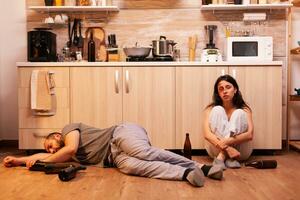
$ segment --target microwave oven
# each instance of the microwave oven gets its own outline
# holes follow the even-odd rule
[[[227,49],[226,47],[227,55],[227,60],[230,61],[272,61],[273,59],[273,38],[268,36],[255,36],[251,37],[228,37],[227,40]]]

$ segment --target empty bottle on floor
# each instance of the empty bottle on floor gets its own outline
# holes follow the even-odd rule
[[[79,170],[84,170],[87,168],[84,166],[80,166],[74,167],[76,166],[71,166],[61,170],[58,174],[60,180],[63,181],[68,181],[72,179],[76,176],[76,172]]]
[[[254,167],[258,169],[272,169],[277,167],[277,161],[275,160],[256,160],[254,161],[253,161],[245,163],[245,166],[249,166]]]
[[[189,135],[189,133],[186,133],[186,136],[184,145],[184,149],[183,154],[184,152],[184,157],[189,158],[187,159],[192,159],[192,149],[190,140]]]

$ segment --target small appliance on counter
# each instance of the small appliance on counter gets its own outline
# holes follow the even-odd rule
[[[268,36],[250,36],[248,37],[228,37],[227,40],[227,60],[230,61],[272,61],[273,59],[273,38]]]
[[[203,62],[215,62],[222,61],[222,56],[219,49],[215,47],[214,38],[214,32],[217,28],[217,26],[215,25],[206,25],[205,27],[206,33],[207,38],[208,36],[208,42],[206,45],[206,49],[205,47],[202,51],[201,60]]]
[[[48,30],[52,30],[48,28],[35,28],[35,30],[33,31],[29,31],[27,35],[27,55],[28,61],[33,62],[56,62],[57,60],[56,45],[56,34],[53,33]]]
[[[153,40],[152,43],[152,53],[154,58],[161,61],[173,61],[174,59],[174,52],[176,43],[172,40],[167,40],[165,36],[160,36],[159,40]]]
[[[153,57],[149,56],[152,49],[154,48],[150,47],[144,47],[138,46],[137,42],[134,47],[127,47],[123,48],[125,54],[127,58],[126,59],[127,62],[160,62],[169,61],[173,61],[173,56],[169,55],[159,56],[154,56],[153,54],[153,50],[152,53]]]

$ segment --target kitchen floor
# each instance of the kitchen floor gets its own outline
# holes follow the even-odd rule
[[[224,173],[224,177],[222,181],[207,179],[203,188],[196,188],[183,181],[169,181],[139,177],[124,175],[114,168],[100,168],[89,166],[87,170],[78,172],[76,177],[72,180],[68,182],[61,182],[56,175],[47,175],[42,172],[36,172],[28,171],[25,167],[5,168],[1,162],[0,171],[0,199],[36,199],[40,200],[55,199],[82,199],[89,200],[93,199],[110,200],[125,200],[144,199],[149,200],[156,199],[171,200],[194,199],[228,199],[232,200],[237,199],[249,200],[268,199],[272,200],[299,199],[300,195],[299,185],[300,175],[300,156],[299,152],[292,151],[288,152],[279,152],[273,156],[252,156],[252,159],[275,159],[278,163],[277,169],[260,170],[260,169],[242,167],[241,169],[227,169]],[[0,157],[1,161],[7,155],[13,154],[19,156],[25,155],[25,153],[14,148],[0,148]],[[210,163],[211,159],[207,156],[194,156],[192,159],[204,163]]]

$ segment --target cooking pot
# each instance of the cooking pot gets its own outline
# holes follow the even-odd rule
[[[166,40],[166,37],[161,35],[159,40],[153,40],[152,43],[152,50],[153,56],[159,57],[162,56],[169,56],[173,57],[174,46],[177,44],[172,40]]]
[[[144,58],[148,56],[152,48],[150,47],[127,47],[123,48],[124,52],[127,57]]]

